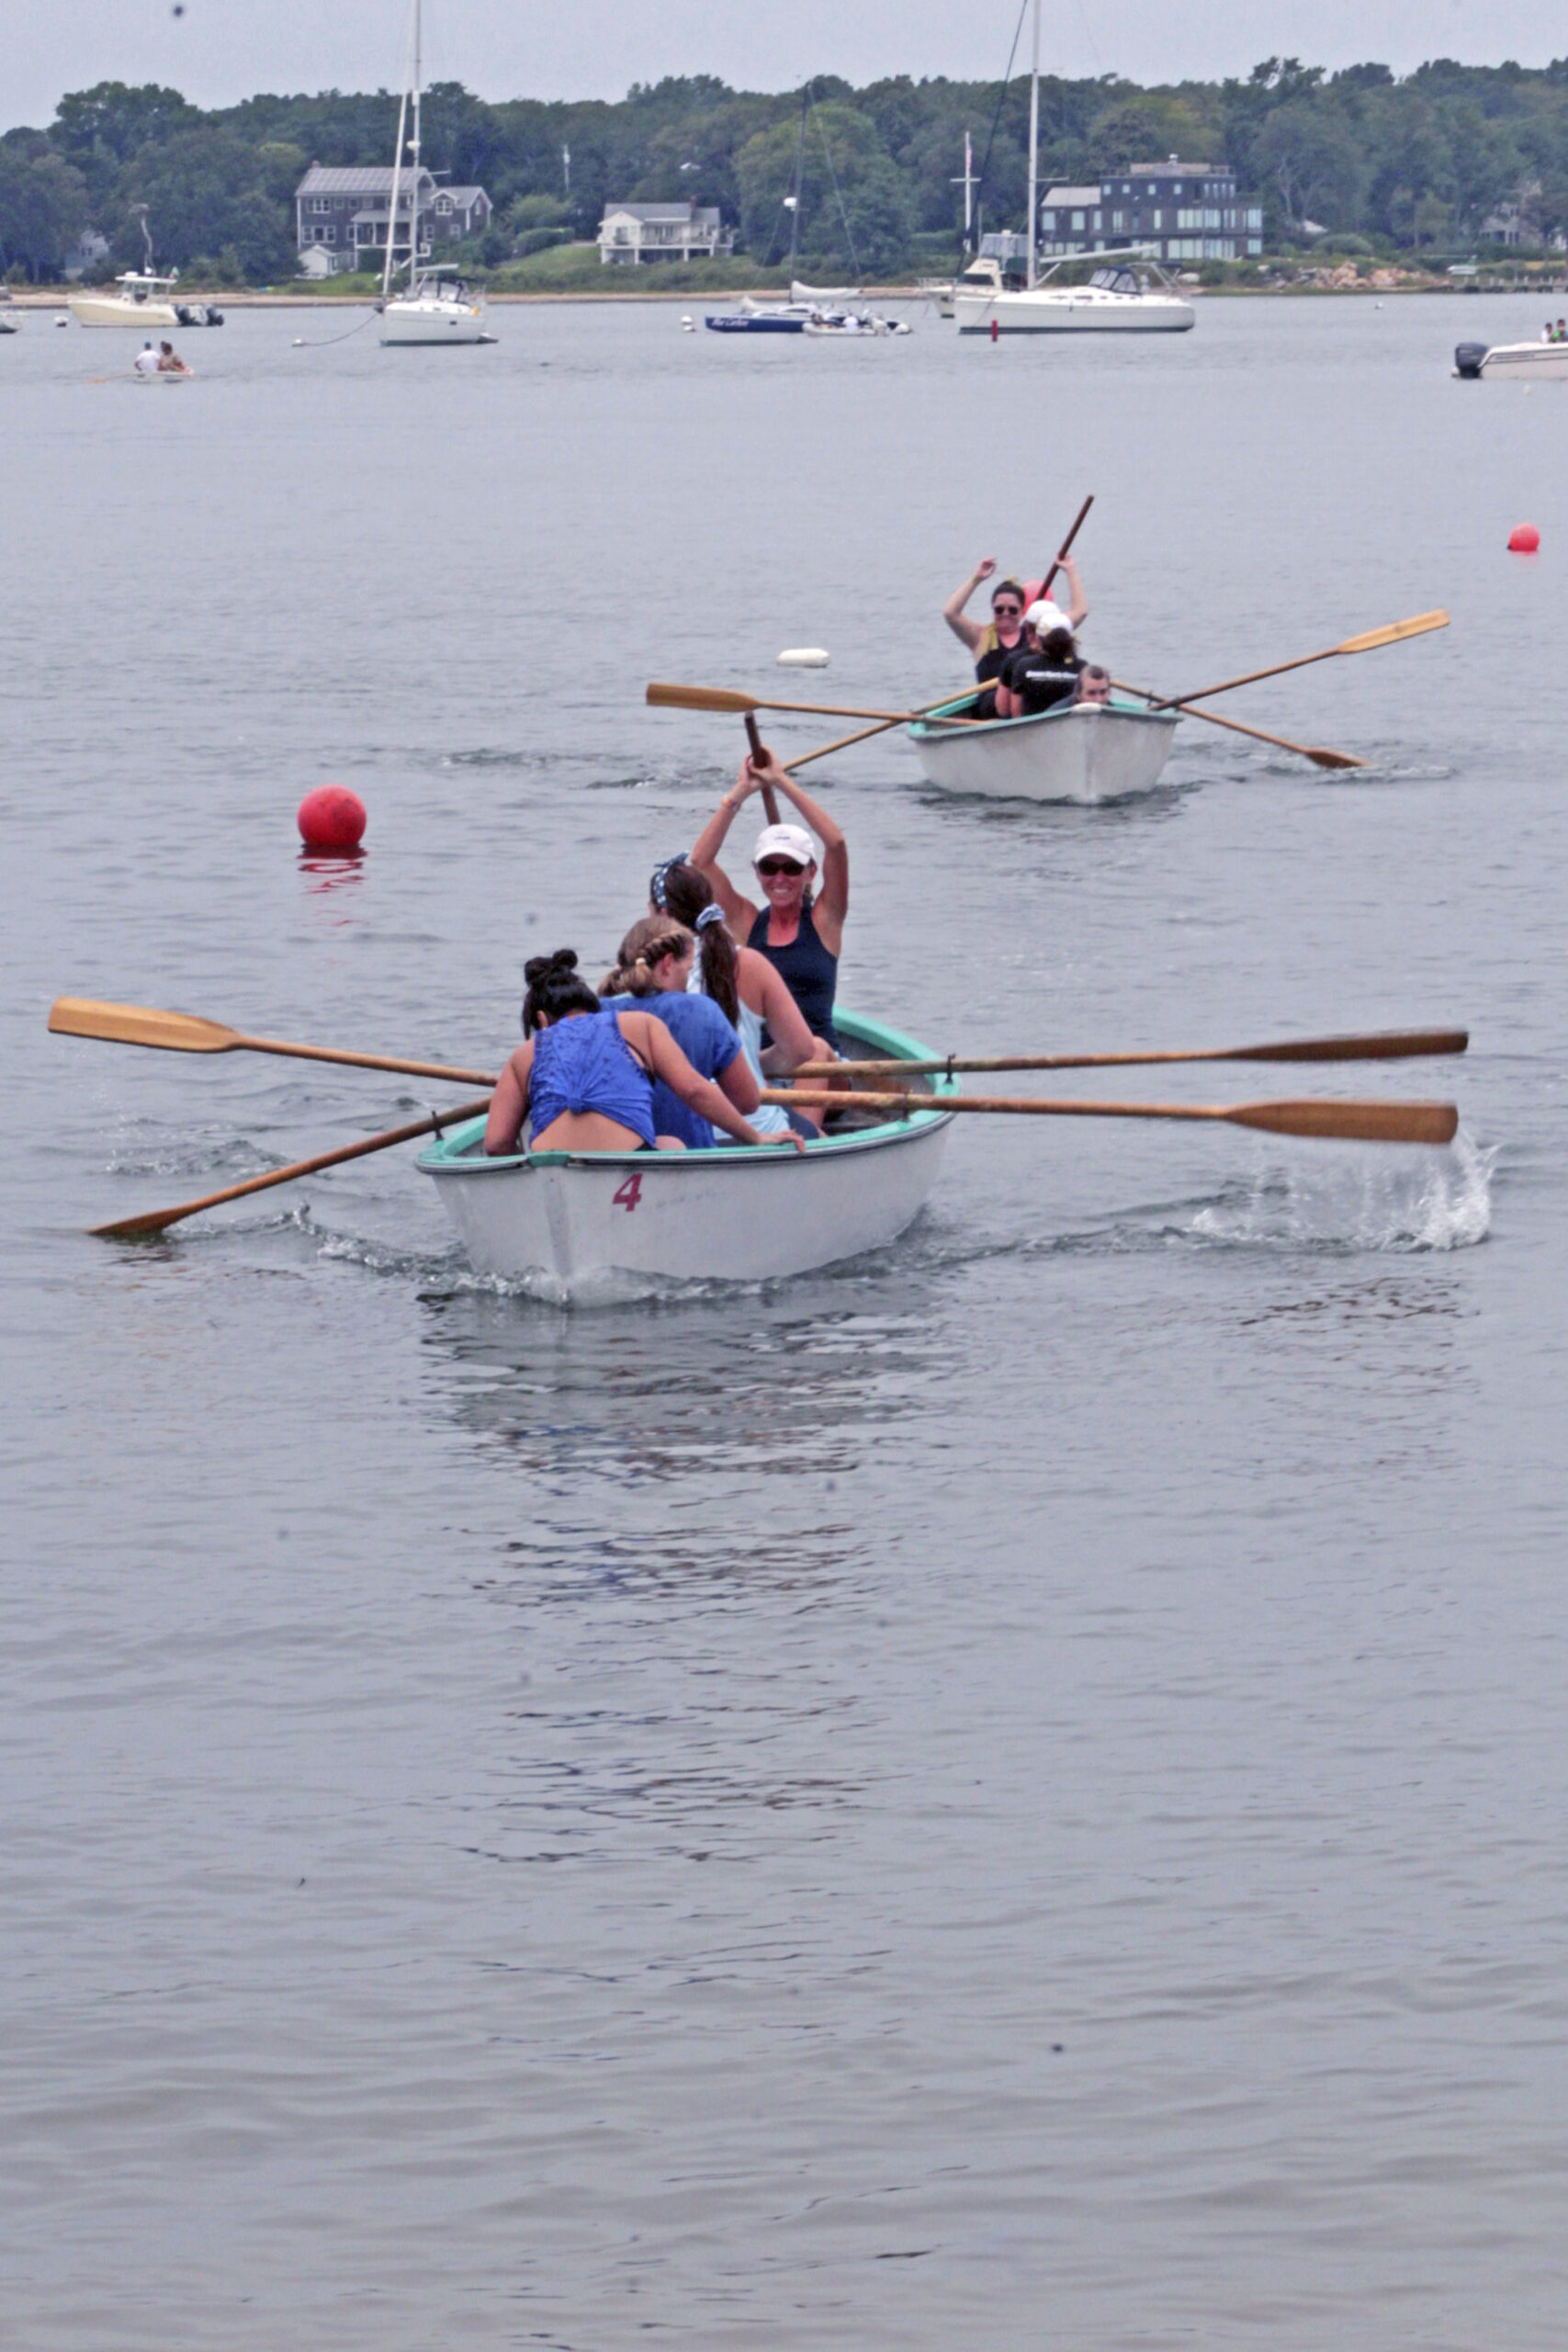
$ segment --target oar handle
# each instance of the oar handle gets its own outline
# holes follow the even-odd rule
[[[852,1091],[800,1089],[793,1092],[764,1089],[761,1100],[786,1107],[886,1109],[908,1116],[915,1113],[1127,1118],[1227,1123],[1284,1135],[1320,1139],[1439,1145],[1451,1141],[1459,1125],[1456,1105],[1442,1102],[1315,1100],[1283,1101],[1226,1105],[1198,1105],[1069,1099],[938,1096],[909,1091]]]
[[[1057,571],[1069,553],[1079,530],[1094,502],[1094,494],[1090,493],[1086,498],[1057,555],[1043,578],[1040,593],[1043,599],[1047,595]]]
[[[765,755],[765,748],[762,743],[754,714],[749,711],[743,717],[752,761],[760,763]],[[776,825],[780,820],[776,793],[771,784],[763,783],[761,787],[761,795],[769,823]]]

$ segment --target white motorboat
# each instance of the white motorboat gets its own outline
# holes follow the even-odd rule
[[[957,793],[1041,801],[1094,804],[1151,790],[1168,759],[1179,713],[1152,711],[1127,697],[1116,695],[1106,705],[1067,704],[1030,717],[943,725],[942,720],[961,720],[973,697],[973,690],[908,729],[928,782]]]
[[[998,334],[1185,332],[1195,324],[1194,306],[1179,295],[1157,263],[1142,249],[1131,248],[1121,254],[1096,255],[1098,266],[1086,284],[1055,283],[1058,273],[1073,256],[1063,256],[1031,288],[959,293],[953,307],[959,333],[990,335],[994,324]]]
[[[882,1112],[846,1113],[837,1131],[796,1151],[785,1147],[727,1147],[706,1151],[520,1155],[491,1159],[482,1153],[482,1119],[459,1125],[420,1156],[473,1266],[562,1302],[621,1297],[653,1279],[757,1282],[799,1274],[884,1247],[901,1235],[923,1206],[935,1182],[953,1114],[942,1102],[958,1091],[954,1080],[911,1076],[910,1090],[931,1098],[931,1107],[897,1119]],[[932,1059],[916,1043],[878,1023],[840,1012],[835,1023],[847,1052],[882,1059]]]
[[[1529,381],[1568,380],[1568,342],[1540,341],[1490,346],[1468,341],[1456,346],[1454,375],[1468,379],[1507,379]]]
[[[178,282],[177,272],[163,277],[148,271],[126,271],[114,281],[114,288],[79,288],[67,295],[67,308],[80,325],[93,327],[130,327],[145,332],[156,328],[174,328],[181,322],[174,293]]]
[[[412,0],[409,62],[401,96],[389,197],[381,301],[382,346],[492,344],[498,339],[489,332],[483,293],[468,289],[454,267],[431,264],[429,245],[421,245],[422,133],[422,0]],[[410,194],[406,287],[395,295],[391,286],[398,264],[399,217],[406,155]],[[412,138],[406,136],[412,106]]]

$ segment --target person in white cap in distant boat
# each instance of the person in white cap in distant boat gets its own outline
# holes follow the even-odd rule
[[[770,961],[782,975],[818,1046],[832,1057],[840,1051],[833,1025],[837,978],[849,897],[849,861],[844,834],[829,814],[806,793],[768,752],[748,758],[692,851],[691,862],[708,876],[732,936]],[[745,800],[766,786],[787,799],[805,824],[783,822],[764,826],[752,854],[761,906],[733,886],[717,861],[731,823]],[[813,831],[821,844],[820,895],[815,894],[819,872]]]
[[[1025,616],[1026,639],[1024,647],[1011,657],[998,679],[996,690],[996,716],[1001,719],[1034,716],[1076,696],[1084,662],[1074,639],[1077,618],[1077,599],[1070,615],[1048,598],[1033,602]]]

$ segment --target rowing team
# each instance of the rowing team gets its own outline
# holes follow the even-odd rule
[[[1004,579],[992,593],[992,622],[986,626],[968,617],[964,609],[977,587],[997,570],[994,559],[985,558],[942,608],[945,622],[976,659],[976,678],[981,689],[966,715],[972,719],[1011,718],[1033,716],[1066,704],[1104,704],[1109,702],[1112,682],[1105,669],[1084,661],[1076,640],[1089,610],[1078,569],[1071,556],[1065,553],[1058,562],[1068,582],[1070,603],[1066,610],[1049,597],[1049,577],[1032,601],[1018,580]]]
[[[511,1055],[491,1103],[483,1149],[495,1157],[517,1153],[527,1123],[530,1150],[612,1151],[712,1148],[718,1141],[795,1148],[821,1131],[822,1112],[761,1103],[762,1088],[778,1088],[795,1070],[840,1057],[833,1014],[849,890],[848,850],[841,829],[767,752],[749,758],[690,853],[661,861],[649,882],[649,910],[625,935],[616,966],[595,992],[579,973],[576,952],[567,947],[527,960],[523,1045]],[[753,849],[754,899],[733,884],[719,859],[731,825],[746,800],[756,793],[783,796],[804,822],[768,822]]]

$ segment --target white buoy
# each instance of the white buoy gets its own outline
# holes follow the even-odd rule
[[[694,333],[694,320],[689,315],[683,315],[681,323],[684,332]]]
[[[829,667],[830,657],[827,650],[818,648],[795,648],[783,650],[776,659],[779,666],[817,669]]]
[[[54,323],[57,328],[62,328],[67,326],[69,322],[67,316],[62,315],[55,319]]]

